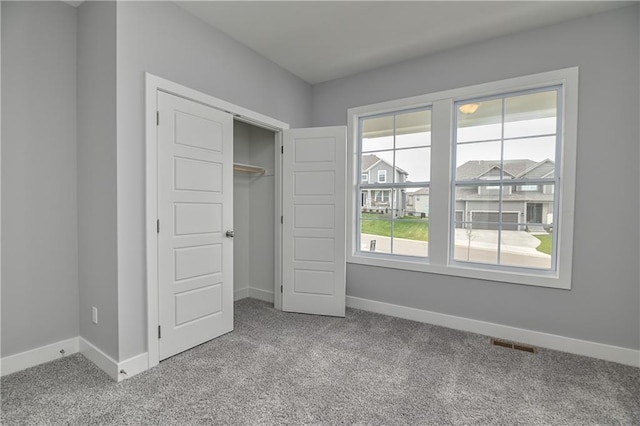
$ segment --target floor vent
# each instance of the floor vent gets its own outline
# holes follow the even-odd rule
[[[532,353],[537,353],[537,348],[526,344],[514,343],[503,340],[495,339],[491,339],[491,345],[498,346],[517,350]]]

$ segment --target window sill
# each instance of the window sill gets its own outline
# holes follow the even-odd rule
[[[430,263],[428,259],[415,260],[411,258],[391,258],[385,255],[357,253],[359,254],[348,254],[347,263],[427,273],[475,279],[479,280],[517,284],[569,290],[571,286],[571,280],[568,274],[563,275],[553,271],[541,271],[529,270],[515,271],[511,270],[507,271],[492,270],[483,268],[474,264],[454,263],[446,265],[438,265]]]

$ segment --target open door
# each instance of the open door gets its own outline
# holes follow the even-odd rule
[[[282,297],[282,311],[335,316],[345,316],[346,279],[346,126],[285,130],[283,140],[283,167]]]
[[[231,115],[200,103],[158,91],[157,153],[158,187],[158,236],[159,356],[161,360],[229,332],[233,330],[233,239],[233,174],[233,119]]]

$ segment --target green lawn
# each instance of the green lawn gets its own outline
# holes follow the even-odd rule
[[[428,231],[429,227],[427,219],[421,219],[409,216],[394,220],[394,237],[399,238],[422,241],[428,241]],[[361,225],[361,232],[367,234],[391,237],[391,221],[383,219],[382,215],[374,214],[363,214]],[[379,219],[377,220],[366,220],[368,219]]]
[[[546,235],[533,235],[542,242],[541,243],[537,248],[537,251],[551,255],[552,253],[552,237],[551,233]]]

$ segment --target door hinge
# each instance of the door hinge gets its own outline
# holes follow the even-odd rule
[[[161,339],[161,327],[159,324],[158,329],[158,339]]]
[[[281,154],[285,153],[284,152],[284,146],[281,146]]]
[[[156,123],[158,127],[159,125],[159,111],[157,111],[156,118]]]
[[[157,232],[159,235],[160,229],[160,222],[158,218],[157,223]]]
[[[281,224],[283,224],[283,216],[281,216]]]
[[[283,293],[283,285],[281,285],[281,293]]]

